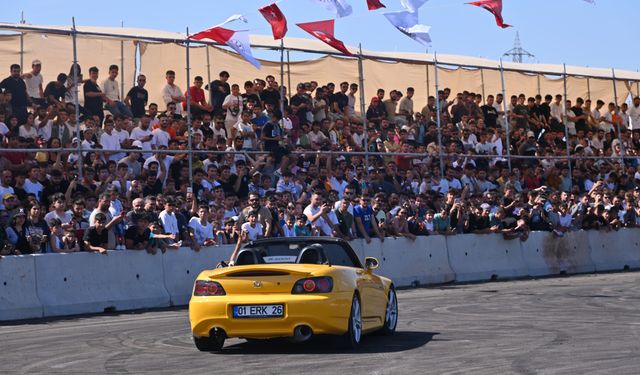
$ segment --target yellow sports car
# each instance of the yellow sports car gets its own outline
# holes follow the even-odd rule
[[[189,315],[195,346],[202,351],[220,351],[227,337],[237,337],[249,339],[260,339],[288,337],[297,342],[305,341],[317,334],[339,335],[345,346],[353,348],[358,346],[363,334],[379,330],[387,334],[395,332],[398,316],[398,307],[395,289],[390,279],[375,275],[372,271],[379,266],[376,258],[366,258],[364,267],[348,243],[340,239],[325,237],[295,237],[262,239],[248,243],[238,252],[234,265],[204,271],[197,277],[189,305]]]

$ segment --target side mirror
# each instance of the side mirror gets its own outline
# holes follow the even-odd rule
[[[365,260],[365,269],[368,270],[368,271],[377,269],[379,267],[379,263],[377,259],[373,257],[366,257]]]

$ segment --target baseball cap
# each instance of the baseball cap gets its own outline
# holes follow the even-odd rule
[[[139,140],[135,140],[137,141],[132,142],[132,148],[137,148],[142,149],[143,147],[143,145],[141,141]]]
[[[5,200],[9,199],[17,197],[15,196],[17,195],[10,193],[6,193],[5,195],[4,193],[3,199]]]
[[[535,133],[532,131],[528,131],[527,133],[527,137],[535,137]]]
[[[32,66],[37,65],[42,65],[41,61],[38,59],[34,60],[33,59]]]
[[[490,209],[491,206],[487,203],[484,203],[480,205],[480,209],[481,208],[484,210]]]

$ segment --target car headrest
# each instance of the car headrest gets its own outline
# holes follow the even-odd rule
[[[256,256],[254,252],[250,250],[243,250],[238,253],[238,254],[236,258],[235,265],[247,265],[258,264],[258,261]]]
[[[311,244],[313,245],[306,246],[300,253],[298,258],[297,263],[306,264],[323,264],[327,263],[327,258],[324,251],[322,245],[318,244]]]

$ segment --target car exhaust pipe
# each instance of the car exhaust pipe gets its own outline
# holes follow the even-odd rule
[[[308,340],[312,337],[313,333],[310,327],[306,325],[299,325],[301,326],[297,326],[294,330],[294,335],[292,339],[292,341],[296,343],[300,343]]]

